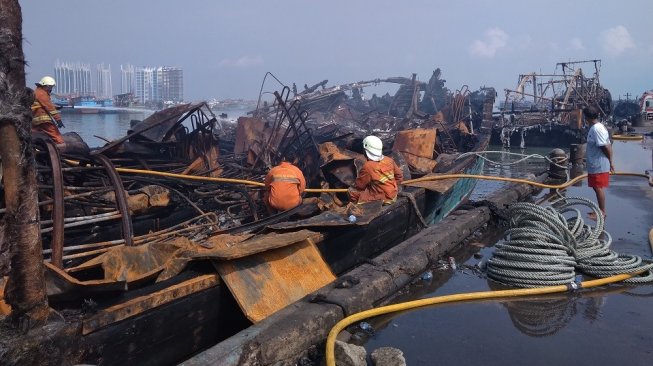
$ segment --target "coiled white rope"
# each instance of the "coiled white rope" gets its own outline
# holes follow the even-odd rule
[[[603,278],[618,274],[638,272],[644,270],[645,274],[630,279],[625,282],[634,283],[653,282],[653,263],[647,262],[638,256],[617,253],[609,249],[613,238],[604,229],[604,219],[597,205],[590,200],[578,197],[556,199],[548,208],[529,203],[517,203],[509,206],[510,227],[507,231],[508,240],[497,245],[493,257],[488,261],[487,272],[488,277],[502,283],[519,287],[539,287],[565,284],[574,286],[577,272],[598,278]],[[587,206],[593,211],[597,218],[596,226],[592,227],[584,222],[580,210],[574,206]]]

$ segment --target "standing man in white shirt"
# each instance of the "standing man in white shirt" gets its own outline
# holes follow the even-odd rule
[[[599,207],[605,219],[606,216],[605,197],[604,188],[609,187],[609,174],[615,171],[612,159],[612,149],[608,131],[604,125],[598,121],[599,113],[598,107],[590,106],[583,109],[583,113],[587,122],[591,125],[587,137],[587,145],[586,150],[588,178],[588,186],[594,189],[597,199]],[[592,212],[589,217],[596,219]]]

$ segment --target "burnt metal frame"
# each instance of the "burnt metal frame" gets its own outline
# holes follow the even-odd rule
[[[91,152],[92,155],[102,154],[106,151],[111,149],[128,140],[133,137],[137,136],[166,122],[173,118],[180,118],[177,123],[183,123],[184,120],[199,110],[201,111],[202,115],[208,117],[201,108],[206,106],[212,118],[208,119],[207,123],[211,123],[211,132],[214,132],[214,125],[217,121],[217,119],[206,103],[204,102],[198,104],[182,114],[181,119],[178,115],[173,115],[156,122],[149,126],[138,131],[135,131],[119,139],[115,140],[99,149]]]
[[[288,116],[288,122],[289,128],[286,129],[277,150],[277,158],[285,157],[290,152],[297,154],[307,150],[305,148],[311,148],[316,152],[319,150],[316,142],[313,137],[310,128],[307,127],[306,122],[308,118],[308,112],[300,109],[300,100],[295,100],[288,106],[288,101],[290,90],[286,86],[279,95],[278,91],[274,93],[279,106],[282,110],[282,114]]]
[[[127,200],[127,194],[124,188],[120,175],[116,172],[115,167],[109,158],[101,154],[97,154],[94,158],[100,164],[104,167],[113,187],[115,194],[115,199],[117,208],[121,215],[122,229],[122,235],[126,246],[134,246],[133,237],[134,235],[132,223]]]
[[[50,139],[43,139],[48,151],[52,170],[53,188],[53,199],[52,216],[53,224],[52,237],[50,245],[52,252],[51,259],[51,263],[58,268],[63,268],[64,224],[65,226],[64,213],[64,190],[63,173],[61,167],[61,158],[55,143]]]

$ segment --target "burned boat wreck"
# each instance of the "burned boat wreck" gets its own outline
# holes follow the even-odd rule
[[[18,333],[4,332],[0,339],[0,359],[7,364],[35,363],[172,364],[225,338],[333,281],[335,277],[418,232],[422,227],[440,221],[469,195],[476,181],[469,179],[452,179],[407,183],[396,203],[384,206],[379,202],[350,205],[341,190],[351,185],[363,160],[360,140],[371,132],[385,140],[386,154],[393,156],[408,177],[417,178],[452,173],[479,173],[484,162],[473,154],[457,160],[460,153],[484,150],[489,141],[495,91],[490,88],[471,93],[466,87],[453,93],[446,89],[437,69],[427,84],[412,78],[393,78],[335,86],[293,93],[289,87],[274,93],[274,101],[234,124],[220,124],[205,103],[183,105],[161,111],[133,126],[126,136],[90,151],[77,135],[66,135],[69,148],[60,153],[48,138],[36,139],[43,252],[49,305],[64,317],[43,334],[61,347],[55,350],[39,348]],[[295,156],[312,189],[299,207],[270,217],[261,204],[262,176],[279,158]],[[400,85],[394,96],[364,98],[363,87],[386,82]]]
[[[559,62],[553,74],[539,74],[534,72],[519,75],[517,88],[505,90],[505,99],[499,103],[499,111],[494,114],[499,117],[493,127],[491,143],[511,147],[541,146],[545,147],[560,146],[583,143],[586,135],[583,126],[581,109],[591,104],[598,107],[606,117],[612,115],[613,103],[610,92],[602,86],[599,79],[601,60]],[[591,75],[586,75],[581,66],[590,64],[594,70]]]

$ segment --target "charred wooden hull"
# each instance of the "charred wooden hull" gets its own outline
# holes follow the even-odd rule
[[[79,166],[50,154],[53,172],[86,170],[96,178],[98,192],[104,189],[105,176],[94,173],[104,168],[116,192],[106,198],[106,206],[115,205],[119,212],[110,214],[124,224],[121,231],[127,254],[123,257],[111,257],[105,262],[91,260],[64,266],[64,247],[62,234],[56,246],[51,243],[52,263],[45,263],[50,275],[47,285],[53,308],[65,314],[72,347],[64,347],[51,355],[38,346],[31,360],[47,360],[50,364],[89,363],[106,365],[121,364],[173,364],[240,331],[256,321],[246,309],[220,266],[234,259],[202,256],[195,247],[210,247],[209,241],[225,231],[217,225],[220,221],[213,211],[205,213],[186,196],[194,194],[202,198],[210,196],[199,187],[183,185],[191,193],[185,195],[169,183],[130,175],[129,190],[119,179],[118,169],[134,170],[130,155],[168,147],[169,158],[177,158],[178,146],[167,139],[187,141],[181,150],[198,145],[187,140],[178,115],[188,116],[188,111],[200,112],[201,106],[187,105],[164,113],[142,124],[128,135],[107,145],[92,155],[93,167],[84,162]],[[307,239],[322,263],[326,262],[335,274],[343,273],[417,233],[427,224],[440,221],[470,194],[475,184],[475,180],[461,179],[442,185],[406,187],[395,204],[381,207],[381,202],[372,203],[358,220],[348,220],[340,206],[304,220],[267,223],[267,218],[259,220],[250,193],[241,192],[248,202],[254,222],[246,221],[246,234],[265,242],[271,234],[296,234],[306,229],[317,236],[314,241]],[[146,250],[185,230],[187,237],[205,237],[193,243],[194,247],[178,247],[199,255],[190,258],[169,277],[159,278],[160,273],[169,270],[167,260],[154,264],[156,253],[148,257],[138,250]],[[298,116],[299,122],[286,129],[276,150],[267,152],[272,156],[295,156],[316,146],[297,103],[286,105],[287,93],[281,116]],[[128,194],[141,195],[142,185],[155,183],[167,188],[189,203],[184,211],[176,201],[133,222]],[[217,153],[213,132],[206,131],[204,150],[182,157],[187,166],[161,166],[189,173],[199,164],[204,175],[215,171],[211,164],[202,165],[204,158]],[[438,173],[479,173],[484,163],[477,156],[470,156],[459,161],[454,159],[438,166]],[[238,273],[252,261],[270,267],[274,261],[261,260],[268,253],[287,248],[276,247],[235,257],[242,267],[230,271]],[[157,232],[134,236],[149,226],[160,226],[169,206],[181,217],[170,217],[172,226]],[[7,343],[0,336],[0,364],[21,364],[21,358],[2,351]],[[484,150],[489,140],[489,130],[484,127],[474,150]],[[258,289],[261,278],[255,274],[243,280],[243,287]],[[190,208],[202,214],[195,219],[178,223]],[[52,232],[63,233],[66,221],[54,218]],[[203,115],[195,121],[212,128],[215,119]],[[494,93],[491,102],[487,99],[483,111],[484,121],[491,112]],[[309,289],[283,303],[289,304],[315,289]],[[117,258],[119,264],[109,270],[103,265]],[[308,159],[304,161],[312,162],[311,171],[320,167],[315,157]],[[107,248],[80,254],[85,256],[108,252]],[[158,252],[172,253],[173,244],[166,242],[167,248]],[[64,188],[63,177],[51,186]],[[119,244],[114,240],[106,240],[101,246]],[[145,169],[153,162],[137,161]],[[67,164],[66,168],[55,167],[61,160]],[[448,150],[437,150],[441,157],[447,155]],[[153,207],[152,195],[143,192]],[[113,153],[113,162],[102,154]],[[214,198],[221,205],[230,200]],[[277,124],[280,128],[285,119],[280,117]],[[413,98],[420,93],[413,87]],[[53,198],[55,205],[64,199]],[[114,162],[122,164],[123,168],[113,166]],[[256,168],[259,157],[251,164]],[[295,134],[287,138],[289,129]],[[427,151],[432,158],[432,147]],[[120,234],[114,229],[109,234]],[[237,244],[232,249],[241,250]]]
[[[177,363],[192,354],[217,343],[244,329],[251,324],[242,313],[230,293],[222,282],[217,284],[108,325],[84,336],[84,343],[93,345],[93,352],[83,361],[109,365],[120,364],[164,365]],[[316,243],[325,260],[336,274],[340,274],[364,262],[368,262],[376,255],[418,233],[422,227],[411,203],[406,197],[400,197],[395,204],[383,207],[380,213],[365,225],[351,225],[320,230],[323,239]],[[440,193],[421,188],[407,188],[427,220],[432,223],[438,222],[468,197],[475,185],[475,179],[460,179],[446,192]],[[473,174],[481,172],[483,165],[482,158],[470,157],[456,166],[453,172]],[[197,280],[193,277],[179,283],[183,285]],[[156,296],[155,292],[142,297]]]

